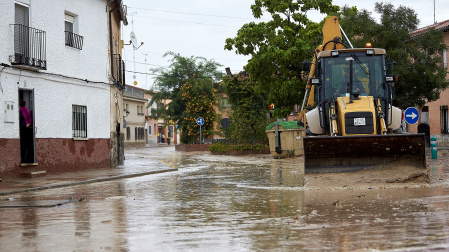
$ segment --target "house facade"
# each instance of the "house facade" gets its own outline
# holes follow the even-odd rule
[[[1,0],[0,5],[0,38],[2,42],[0,49],[0,104],[2,108],[0,116],[0,177],[31,176],[48,173],[54,173],[110,166],[111,92],[108,46],[108,17],[106,0],[84,0],[72,1],[50,0]],[[23,123],[23,113],[19,106],[24,103],[28,110],[31,123]]]
[[[157,113],[157,109],[161,107],[167,106],[171,101],[170,99],[163,99],[161,103],[158,104],[154,103],[146,109],[146,122],[145,126],[146,132],[146,145],[164,144],[168,144],[168,140],[171,144],[177,144],[179,137],[175,122],[171,121],[167,121],[159,115]],[[144,96],[148,103],[152,98],[153,94],[145,93],[145,96]]]
[[[127,85],[124,92],[124,96],[123,100],[124,104],[125,128],[125,147],[141,147],[145,146],[145,139],[146,135],[145,131],[146,127],[145,126],[146,120],[145,113],[146,109],[147,101],[144,97],[145,90],[133,86]]]
[[[124,163],[125,132],[123,127],[125,114],[124,113],[123,94],[125,87],[125,65],[122,56],[123,43],[121,31],[121,25],[127,25],[127,9],[122,0],[116,0],[112,1],[108,1],[108,9],[107,13],[108,23],[108,46],[109,69],[110,95],[110,161],[111,167],[115,167]]]
[[[414,133],[429,131],[430,136],[437,138],[437,146],[449,146],[449,116],[448,112],[449,100],[449,89],[447,89],[440,92],[440,97],[437,101],[426,103],[424,107],[417,109],[420,113],[420,117],[417,123],[412,125],[408,125],[408,131]],[[445,44],[449,47],[449,20],[448,20],[426,27],[425,27],[411,33],[412,38],[418,36],[431,28],[442,31],[443,33]],[[448,69],[449,55],[448,51],[444,51],[441,56],[442,58],[443,66],[446,70]],[[449,73],[446,78],[449,80]]]
[[[146,115],[145,113],[146,119],[145,127],[146,135],[146,145],[155,145],[159,143],[158,132],[158,127],[159,123],[163,123],[163,121],[160,122],[160,120],[157,116],[157,104],[155,103],[148,107],[148,103],[152,98],[152,94],[148,93],[144,93],[144,97],[147,102],[146,107]]]

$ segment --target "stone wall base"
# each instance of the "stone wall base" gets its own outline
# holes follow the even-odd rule
[[[20,139],[0,139],[0,166],[0,178],[23,176],[23,172],[42,171],[46,171],[46,174],[54,174],[66,172],[72,172],[87,169],[110,167],[110,139],[97,139],[79,140],[55,138],[37,138],[35,143],[36,149],[36,163],[31,166],[21,166],[20,159]]]

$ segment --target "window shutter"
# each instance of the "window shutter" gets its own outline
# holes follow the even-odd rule
[[[73,33],[73,29],[74,17],[67,14],[65,14],[65,31],[67,31]]]
[[[15,24],[19,24],[27,26],[29,26],[29,8],[26,6],[19,4],[16,3],[15,6]]]

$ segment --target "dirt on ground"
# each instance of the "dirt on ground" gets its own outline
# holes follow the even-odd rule
[[[337,173],[330,173],[308,174],[304,174],[304,190],[336,190],[359,189],[392,188],[407,188],[426,187],[430,185],[429,169],[418,168],[410,165],[392,165],[387,168],[372,169],[353,172]],[[191,152],[190,155],[196,156],[196,158],[207,161],[233,160],[237,163],[249,163],[262,165],[266,165],[276,161],[278,165],[288,167],[297,166],[303,172],[303,165],[304,161],[303,157],[299,157],[279,159],[275,159],[269,155],[235,156],[213,155],[204,152]]]
[[[329,190],[348,189],[355,189],[392,188],[417,187],[429,185],[430,180],[426,169],[421,169],[411,166],[395,166],[388,169],[380,169],[366,170],[354,172],[319,174],[305,174],[305,187],[310,190],[331,189]]]

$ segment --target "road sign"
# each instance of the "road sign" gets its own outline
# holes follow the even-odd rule
[[[408,107],[410,108],[407,108],[404,114],[406,122],[409,124],[414,124],[418,122],[419,117],[419,113],[417,109],[413,107]]]
[[[204,123],[204,119],[201,117],[199,117],[199,119],[198,117],[196,121],[198,125],[202,126]]]

